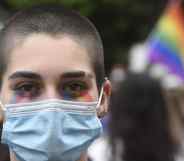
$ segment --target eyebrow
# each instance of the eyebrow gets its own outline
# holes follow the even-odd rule
[[[41,76],[40,75],[33,72],[27,71],[18,71],[14,73],[8,77],[9,81],[11,79],[23,78],[34,79],[41,79]]]
[[[61,78],[74,78],[87,77],[91,78],[94,76],[92,74],[82,71],[68,71],[70,72],[63,73],[61,76]]]
[[[34,79],[41,79],[41,76],[39,74],[29,71],[18,71],[14,73],[8,77],[9,81],[11,79],[23,78]],[[68,71],[70,72],[63,73],[61,76],[61,78],[76,78],[87,77],[92,78],[93,76],[92,74],[82,71]]]

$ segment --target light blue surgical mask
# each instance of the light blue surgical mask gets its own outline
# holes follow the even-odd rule
[[[79,102],[67,101],[55,99],[45,100],[38,102],[29,103],[13,104],[5,105],[5,121],[3,127],[2,138],[2,142],[9,145],[10,150],[14,152],[17,160],[20,161],[77,161],[80,159],[81,153],[86,151],[89,145],[100,135],[102,131],[102,127],[100,121],[97,116],[96,112],[98,107],[101,100],[101,96],[98,102]]]

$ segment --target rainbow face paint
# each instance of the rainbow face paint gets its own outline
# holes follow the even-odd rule
[[[89,102],[93,100],[92,96],[90,95],[88,91],[78,92],[70,92],[66,91],[68,92],[64,92],[63,99],[66,100],[80,101]]]
[[[31,97],[27,96],[23,96],[16,94],[14,94],[11,99],[10,102],[12,104],[26,102],[31,101]]]
[[[61,93],[62,97],[64,100],[79,101],[88,102],[93,101],[93,99],[91,95],[90,96],[89,88],[86,82],[77,80],[70,80],[72,81],[65,82],[62,87],[62,91]]]
[[[34,99],[35,93],[36,92],[31,91],[27,91],[19,89],[16,89],[13,94],[12,99],[11,97],[10,103],[17,103],[28,102],[32,101],[33,97]]]
[[[88,102],[93,101],[93,99],[91,95],[90,96],[89,92],[85,91],[87,92],[81,92],[79,97],[78,100],[81,101]]]

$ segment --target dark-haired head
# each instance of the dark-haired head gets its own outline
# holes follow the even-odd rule
[[[117,140],[123,144],[123,152],[120,153],[122,160],[129,161],[162,161],[166,160],[168,161],[172,161],[175,147],[171,138],[169,130],[169,125],[167,107],[166,103],[164,98],[163,91],[159,82],[153,79],[146,75],[142,74],[129,74],[121,83],[120,88],[116,91],[112,97],[112,102],[110,108],[111,113],[110,128],[110,134],[113,152],[113,154],[119,153],[116,144]]]
[[[76,12],[67,9],[60,6],[38,6],[40,7],[35,7],[21,11],[16,14],[6,23],[0,35],[0,68],[1,78],[7,67],[9,58],[11,55],[12,50],[22,43],[25,39],[31,35],[36,34],[45,34],[50,36],[54,38],[63,37],[61,36],[67,35],[87,49],[89,57],[90,57],[91,63],[94,69],[98,86],[99,87],[103,80],[104,76],[104,68],[103,47],[102,42],[100,36],[95,27],[87,18],[82,16]]]

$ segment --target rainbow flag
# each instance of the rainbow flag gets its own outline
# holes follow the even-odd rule
[[[168,72],[173,74],[175,75],[183,81],[184,81],[184,19],[183,10],[179,1],[175,1],[175,2],[172,1],[168,6],[165,11],[164,13],[159,20],[158,23],[148,39],[148,57],[150,64],[161,64],[165,66],[168,70]]]

